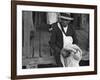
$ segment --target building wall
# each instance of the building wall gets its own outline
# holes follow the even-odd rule
[[[27,57],[31,57],[32,55],[32,48],[30,40],[30,33],[33,29],[34,32],[34,27],[32,19],[32,12],[30,11],[23,11],[23,26],[22,24],[23,28],[23,35],[22,33],[23,37],[23,43],[24,41],[23,45],[22,49],[23,48],[22,52],[23,51],[22,55],[23,53],[23,56]]]

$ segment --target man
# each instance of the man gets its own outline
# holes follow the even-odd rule
[[[55,60],[57,64],[57,67],[62,67],[63,65],[60,59],[61,51],[68,43],[68,45],[71,44],[77,44],[77,40],[75,32],[73,28],[70,23],[71,20],[72,22],[73,18],[70,17],[70,14],[64,13],[60,13],[58,16],[58,22],[57,22],[53,24],[52,25],[52,29],[51,33],[50,42],[49,43],[53,53]],[[69,49],[70,51],[71,46]],[[71,50],[73,50],[72,48]]]

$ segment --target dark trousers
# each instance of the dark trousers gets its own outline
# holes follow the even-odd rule
[[[60,59],[60,53],[53,53],[57,66],[58,67],[63,67],[63,66]]]

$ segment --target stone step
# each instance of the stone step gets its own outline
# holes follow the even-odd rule
[[[21,61],[23,61],[22,64],[24,66],[26,66],[26,68],[38,68],[38,65],[41,65],[39,64],[44,65],[48,65],[49,64],[56,65],[56,63],[53,56],[48,56],[50,57],[37,57],[29,58],[25,58]]]

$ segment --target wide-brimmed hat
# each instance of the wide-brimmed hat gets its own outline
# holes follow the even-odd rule
[[[58,18],[64,19],[67,20],[74,20],[70,15],[70,13],[59,13]]]

